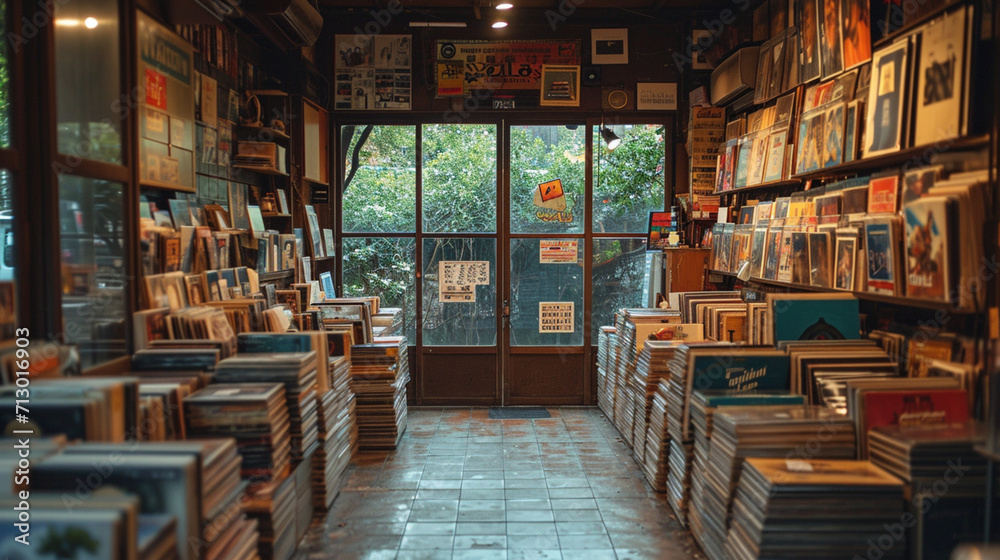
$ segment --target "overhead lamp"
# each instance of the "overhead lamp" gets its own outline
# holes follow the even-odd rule
[[[412,22],[409,22],[409,27],[420,28],[464,28],[468,25],[464,22],[427,22],[416,21]]]
[[[608,151],[614,151],[621,143],[621,139],[614,131],[607,127],[602,125],[600,132],[601,137],[606,144]]]
[[[497,10],[509,10],[513,8],[514,6],[512,3],[508,2],[499,2],[495,8]]]
[[[500,29],[504,28],[508,26],[508,22],[501,20],[499,20],[494,22],[491,26],[492,28],[496,29]]]

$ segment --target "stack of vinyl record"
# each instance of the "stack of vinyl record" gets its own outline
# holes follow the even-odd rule
[[[603,326],[600,330],[598,340],[598,395],[598,406],[610,420],[613,415],[613,387],[611,379],[610,369],[616,336],[616,329],[612,326]]]
[[[254,485],[247,490],[244,508],[249,517],[257,521],[260,537],[258,548],[261,557],[279,560],[287,560],[294,554],[298,541],[295,528],[296,522],[296,491],[295,478],[290,474],[268,482]]]
[[[631,448],[633,444],[631,435],[635,418],[631,388],[633,382],[632,377],[635,365],[635,325],[626,319],[625,310],[621,310],[616,317],[618,356],[616,371],[616,386],[614,406],[614,422],[624,442]]]
[[[632,385],[633,405],[635,417],[633,435],[633,449],[637,462],[641,465],[646,462],[645,453],[645,447],[648,436],[651,412],[654,396],[662,379],[669,379],[670,374],[669,365],[674,351],[681,342],[650,340],[644,343],[643,349],[639,352]]]
[[[727,531],[727,526],[724,514],[728,508],[728,504],[722,504],[717,500],[722,492],[710,491],[706,488],[710,482],[705,474],[709,467],[709,455],[714,413],[719,406],[729,410],[740,410],[739,407],[750,406],[756,407],[772,405],[804,405],[804,396],[777,392],[755,393],[740,393],[724,390],[694,391],[691,398],[691,419],[694,436],[694,447],[692,472],[700,474],[691,477],[691,506],[689,510],[689,520],[691,531],[711,560],[725,560],[723,549]]]
[[[290,463],[289,420],[283,386],[273,383],[245,383],[228,385],[211,385],[198,391],[184,399],[184,405],[187,435],[191,438],[206,438],[235,437],[239,453],[242,458],[241,476],[268,479],[281,475]]]
[[[666,379],[660,379],[653,397],[649,418],[644,458],[642,465],[646,477],[654,491],[662,493],[666,491],[670,437],[666,427],[667,405],[667,395],[669,383]]]
[[[326,393],[320,403],[320,446],[314,458],[313,487],[313,500],[315,509],[325,510],[329,508],[337,494],[341,485],[341,477],[351,458],[357,432],[354,420],[355,400],[350,388],[350,362],[346,356],[336,356],[331,361],[331,390]]]
[[[882,559],[901,559],[906,557],[906,545],[896,542],[886,528],[900,524],[903,507],[903,485],[898,479],[867,461],[780,459],[749,458],[746,463],[733,504],[733,520],[725,548],[727,558],[738,560],[765,558],[868,558],[873,541]],[[887,536],[892,546],[880,546]]]
[[[869,454],[871,462],[903,480],[907,488],[907,509],[916,522],[906,527],[911,558],[946,558],[960,543],[984,541],[985,497],[987,490],[987,461],[975,448],[985,442],[985,430],[980,424],[966,423],[903,427],[883,426],[873,428],[868,435]],[[947,492],[942,492],[942,482],[946,483]],[[994,533],[1000,531],[994,522]]]
[[[732,499],[743,467],[744,459],[750,457],[781,457],[823,459],[853,459],[856,451],[854,428],[849,418],[825,407],[802,405],[753,406],[729,407],[714,411],[707,466],[701,475],[705,477],[701,506],[699,513],[706,542],[725,536]]]
[[[304,352],[276,353],[253,353],[243,354],[220,361],[217,365],[212,383],[245,383],[252,382],[283,383],[290,424],[291,446],[292,459],[298,461],[303,460],[308,449],[318,441],[318,421],[317,374],[316,351]]]
[[[356,397],[356,413],[358,429],[358,445],[361,450],[394,450],[405,429],[407,420],[406,387],[409,377],[406,337],[394,337],[380,340],[372,344],[354,345],[351,351],[351,389]]]

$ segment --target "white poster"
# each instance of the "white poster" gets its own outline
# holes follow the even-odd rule
[[[542,264],[578,264],[578,240],[540,240],[539,262]]]
[[[539,302],[539,333],[570,333],[574,332],[574,314],[575,304],[572,302]]]
[[[677,110],[677,83],[659,83],[639,82],[637,85],[637,110],[652,110],[673,111]]]
[[[343,110],[409,110],[411,105],[412,52],[411,35],[343,35],[337,34],[335,42],[335,108]]]
[[[476,285],[489,285],[489,261],[439,261],[438,277],[439,281],[439,301],[452,303],[457,302],[476,302]]]

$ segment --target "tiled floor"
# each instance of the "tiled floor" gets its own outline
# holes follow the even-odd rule
[[[553,418],[534,420],[490,420],[486,409],[418,409],[409,410],[409,427],[396,453],[363,453],[356,457],[345,485],[324,523],[315,523],[299,548],[298,559],[561,559],[685,559],[698,557],[689,535],[678,527],[664,498],[651,491],[613,426],[596,407],[551,409]]]

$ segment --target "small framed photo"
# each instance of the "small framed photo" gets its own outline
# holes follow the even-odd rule
[[[592,63],[596,65],[621,64],[628,64],[629,60],[628,53],[628,28],[616,28],[612,29],[591,29],[592,49]]]
[[[580,103],[580,67],[564,65],[542,65],[540,106],[567,106],[578,107]]]

